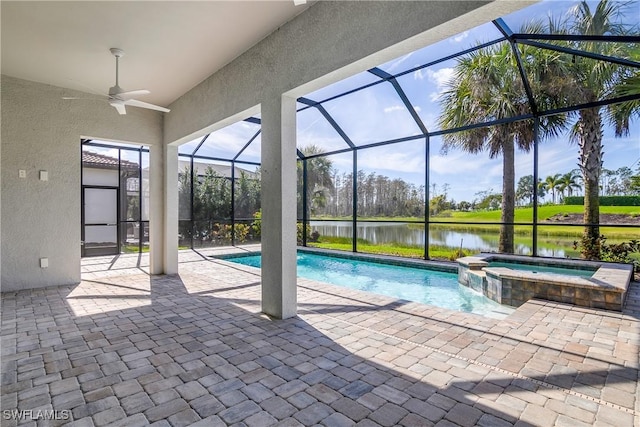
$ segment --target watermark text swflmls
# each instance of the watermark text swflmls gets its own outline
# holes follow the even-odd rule
[[[24,420],[28,420],[32,421],[37,420],[71,420],[71,410],[55,410],[51,409],[35,410],[22,410],[14,409],[12,410],[2,410],[2,418],[6,420],[16,420],[20,421]]]

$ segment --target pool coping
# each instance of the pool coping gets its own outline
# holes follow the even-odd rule
[[[347,252],[320,248],[314,248],[298,246],[296,251],[307,253],[330,256],[338,258],[368,261],[383,264],[412,267],[450,273],[458,273],[458,267],[455,262],[429,260],[406,258],[388,255]],[[236,253],[229,253],[214,255],[209,255],[210,258],[219,259],[226,259],[250,256],[260,255],[262,250],[255,250]]]
[[[514,255],[490,253],[481,253],[476,255],[457,259],[459,282],[482,292],[488,297],[499,303],[517,307],[532,298],[536,298],[594,308],[602,308],[619,311],[623,309],[629,284],[633,278],[633,266],[629,264],[613,263],[609,262],[536,257],[536,258]],[[582,277],[511,269],[507,267],[490,267],[489,262],[494,260],[505,260],[545,266],[560,266],[570,269],[584,266],[595,269],[594,274],[589,278]]]

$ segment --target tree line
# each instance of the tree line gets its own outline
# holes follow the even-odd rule
[[[538,179],[537,189],[538,197],[538,202],[542,202],[549,196],[551,204],[562,203],[564,198],[583,194],[583,180],[579,169],[575,169],[563,174],[559,173]],[[603,168],[600,178],[599,187],[601,196],[627,196],[640,195],[640,165],[635,172],[631,168],[625,166],[614,170]],[[533,175],[527,175],[520,178],[516,188],[515,198],[517,206],[529,206],[533,204]]]
[[[179,214],[179,233],[182,240],[194,239],[203,242],[209,242],[223,244],[231,244],[233,232],[236,241],[242,241],[255,236],[256,227],[252,227],[252,223],[261,206],[260,193],[260,173],[258,169],[252,177],[246,172],[242,171],[233,180],[218,173],[209,165],[201,175],[194,174],[193,184],[191,178],[191,169],[187,167],[179,173],[178,180]],[[231,224],[232,217],[236,221],[241,221],[232,228]],[[232,196],[232,184],[235,188]]]
[[[373,172],[369,173],[359,170],[355,177],[357,189],[356,207],[358,217],[423,217],[425,209],[425,188],[405,181],[399,178],[391,178]],[[328,157],[314,157],[306,160],[307,180],[307,213],[309,217],[351,217],[354,212],[354,180],[353,173],[340,173],[334,169],[333,164]],[[303,207],[302,203],[303,187],[303,161],[298,161],[298,218],[302,218]],[[322,149],[314,145],[310,145],[301,149],[304,157],[321,154]]]
[[[392,178],[374,173],[366,173],[361,170],[356,175],[357,195],[356,204],[358,216],[367,217],[424,217],[424,205],[425,195],[424,186],[417,186],[398,178]],[[310,203],[310,215],[315,216],[324,216],[341,217],[350,216],[354,213],[353,196],[353,173],[335,173],[330,183],[331,187],[327,188],[324,203],[318,203],[318,196],[312,196]]]

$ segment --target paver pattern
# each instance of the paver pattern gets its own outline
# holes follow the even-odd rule
[[[505,319],[491,319],[299,279],[297,318],[276,321],[260,313],[260,277],[257,269],[206,257],[221,250],[181,252],[179,276],[149,276],[146,254],[83,259],[83,281],[78,285],[2,293],[2,426],[24,425],[125,426],[221,426],[228,425],[245,426],[393,426],[640,426],[640,389],[638,385],[640,332],[640,285],[633,282],[625,311],[620,313],[531,300]],[[19,420],[5,415],[10,411],[64,410],[68,420]]]

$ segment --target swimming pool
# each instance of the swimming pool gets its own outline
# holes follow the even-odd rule
[[[492,261],[488,263],[488,267],[502,267],[524,271],[530,271],[534,273],[542,273],[573,276],[589,278],[593,276],[597,269],[596,268],[586,269],[571,268],[550,266],[534,264],[519,263],[504,261]]]
[[[361,290],[405,300],[413,301],[459,311],[479,314],[487,317],[504,318],[515,309],[497,303],[477,292],[458,283],[457,274],[412,267],[379,263],[356,259],[348,259],[309,253],[299,252],[297,258],[297,273],[300,277],[354,289]],[[260,255],[225,258],[229,261],[260,268],[261,259]]]

